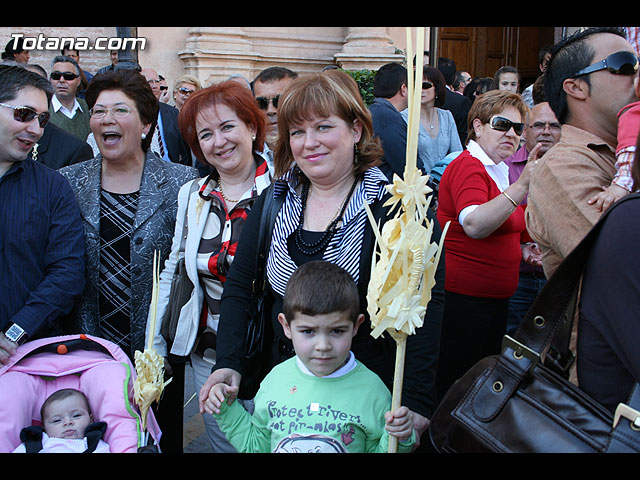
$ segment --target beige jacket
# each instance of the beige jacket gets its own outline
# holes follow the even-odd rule
[[[563,125],[561,139],[542,158],[531,180],[525,219],[530,236],[539,244],[543,254],[543,266],[545,275],[549,278],[569,252],[573,250],[599,218],[601,214],[594,206],[587,203],[592,196],[602,191],[601,187],[609,187],[615,175],[615,146],[608,145],[604,140],[588,132],[570,125]]]

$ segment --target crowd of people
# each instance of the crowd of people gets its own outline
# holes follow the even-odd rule
[[[356,80],[337,67],[300,75],[284,67],[268,67],[251,81],[237,74],[207,87],[188,74],[170,84],[152,68],[114,63],[93,75],[80,69],[77,51],[61,51],[47,71],[29,63],[28,51],[6,49],[0,71],[0,292],[0,363],[7,366],[23,343],[56,335],[89,334],[115,343],[132,361],[150,337],[170,379],[160,403],[152,407],[163,433],[159,448],[166,453],[183,452],[182,418],[186,364],[191,365],[206,432],[213,452],[386,452],[390,436],[397,438],[400,452],[429,452],[428,422],[451,385],[481,358],[499,353],[504,334],[512,335],[554,271],[609,207],[640,188],[640,166],[635,156],[640,139],[638,53],[628,28],[588,28],[540,50],[540,77],[524,89],[517,68],[503,65],[492,77],[474,77],[444,57],[432,62],[424,51],[416,163],[434,191],[427,218],[434,226],[432,241],[439,244],[445,224],[449,224],[423,326],[408,338],[401,408],[391,409],[396,344],[390,336],[371,337],[367,292],[377,240],[370,214],[380,229],[394,215],[386,185],[405,174],[409,83],[415,75],[410,62],[385,64],[376,71],[372,105],[365,105]],[[630,201],[610,218],[587,266],[575,316],[573,346],[578,358],[572,381],[611,411],[625,400],[640,375],[635,316],[638,263],[635,253],[637,202]],[[64,435],[86,449],[85,429],[96,422],[80,392],[49,399],[41,412],[48,447],[69,451],[48,420],[58,405],[58,420],[81,424]],[[255,306],[256,283],[264,283],[266,324],[261,332],[263,355],[260,372],[248,371],[244,348]],[[176,300],[170,292],[182,264],[193,289],[177,316],[171,339],[164,334],[162,321]],[[262,380],[257,391],[243,392],[243,378],[258,374]],[[161,266],[156,297],[152,298],[155,255]],[[103,441],[95,451],[110,451]]]

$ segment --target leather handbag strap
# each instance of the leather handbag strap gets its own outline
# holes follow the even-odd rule
[[[185,214],[183,224],[183,230],[181,240],[180,248],[178,253],[185,251],[185,248],[188,231],[188,215],[190,199],[192,194],[198,189],[199,186],[198,181],[200,180],[196,179],[191,182],[188,198],[187,196],[187,206],[185,210]]]
[[[576,291],[580,282],[586,261],[594,243],[608,215],[621,203],[640,199],[640,194],[631,194],[620,200],[606,211],[583,239],[558,267],[556,271],[548,281],[539,296],[535,299],[514,336],[516,341],[541,355],[550,346],[552,341],[562,324],[563,317],[575,296]]]
[[[261,214],[261,221],[259,226],[258,239],[258,254],[256,258],[256,274],[252,288],[254,296],[261,294],[265,289],[267,284],[266,273],[266,260],[269,252],[275,220],[284,200],[285,195],[281,195],[274,197],[274,189],[275,181],[261,194],[264,195],[264,202]]]

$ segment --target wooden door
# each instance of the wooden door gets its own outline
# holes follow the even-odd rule
[[[439,27],[438,45],[439,55],[455,60],[458,71],[468,71],[472,77],[492,77],[499,68],[506,65],[511,65],[518,69],[521,77],[521,89],[532,83],[540,73],[538,65],[538,51],[544,46],[553,44],[554,38],[554,27]]]

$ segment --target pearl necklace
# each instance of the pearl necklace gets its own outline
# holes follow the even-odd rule
[[[218,185],[220,193],[224,200],[229,203],[237,203],[240,201],[238,200],[229,199],[224,193],[221,179],[222,178],[218,177]]]

